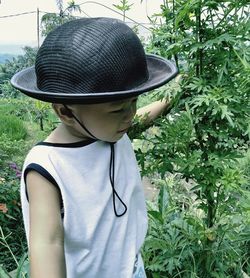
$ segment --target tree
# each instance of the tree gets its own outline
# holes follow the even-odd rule
[[[75,4],[74,0],[71,0],[68,4],[68,5],[64,11],[63,8],[62,0],[56,0],[59,11],[59,14],[55,13],[47,13],[43,15],[41,20],[42,26],[42,35],[46,36],[49,33],[57,27],[64,23],[72,20],[76,18],[71,14],[74,12],[81,12],[81,10],[80,6]]]
[[[17,72],[23,69],[31,66],[34,65],[37,52],[37,48],[34,48],[27,46],[23,48],[24,52],[24,55],[19,55],[11,60],[9,60],[4,64],[0,65],[0,96],[14,97],[18,95],[19,95],[18,91],[13,88],[10,83],[10,80],[13,75]]]

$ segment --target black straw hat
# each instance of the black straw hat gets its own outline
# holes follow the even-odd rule
[[[68,22],[57,28],[47,36],[37,54],[35,66],[23,70],[15,74],[11,80],[12,85],[27,95],[40,100],[57,103],[75,104],[96,103],[111,101],[132,97],[156,88],[166,83],[172,79],[177,75],[177,70],[173,63],[161,57],[154,55],[146,55],[142,45],[138,37],[126,24],[119,20],[110,18],[83,18]]]

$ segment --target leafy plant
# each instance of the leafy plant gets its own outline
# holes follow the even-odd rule
[[[28,253],[24,253],[22,257],[21,257],[19,261],[16,260],[16,258],[12,252],[13,257],[15,260],[18,267],[17,268],[17,269],[9,273],[4,267],[0,265],[0,277],[3,278],[28,278],[29,276],[29,266],[28,257]],[[4,240],[4,242],[8,247],[8,245],[2,231],[1,227],[0,226],[0,231],[1,235],[0,239]],[[11,249],[10,250],[11,252]]]
[[[249,271],[249,252],[245,250],[249,247],[249,210],[245,208],[248,201],[248,193],[245,187],[245,176],[239,168],[239,158],[243,156],[249,145],[250,97],[249,90],[249,63],[250,59],[249,44],[249,19],[248,15],[249,5],[248,1],[203,1],[199,0],[179,1],[163,1],[160,17],[162,24],[154,28],[151,42],[147,45],[149,51],[174,59],[182,75],[180,90],[180,97],[167,117],[159,120],[153,132],[145,132],[142,138],[148,144],[137,148],[137,155],[144,175],[160,175],[163,180],[170,173],[179,175],[187,182],[193,184],[192,191],[196,201],[196,208],[202,211],[202,218],[196,219],[210,237],[201,238],[196,228],[186,220],[186,216],[189,212],[189,206],[185,211],[185,217],[181,214],[177,214],[177,221],[189,224],[198,237],[199,242],[191,241],[182,242],[183,252],[171,267],[167,267],[168,262],[175,259],[175,253],[169,255],[166,244],[159,253],[152,251],[150,260],[161,261],[159,269],[151,269],[153,277],[166,277],[166,273],[171,277],[226,277],[242,277],[242,271]],[[170,237],[168,233],[173,228],[169,223],[168,229],[164,230],[165,235],[168,246],[175,238]],[[183,260],[186,246],[190,252],[189,265]],[[182,230],[176,229],[172,232],[182,236]],[[166,214],[166,225],[173,216]]]
[[[114,7],[123,13],[123,20],[125,23],[126,16],[126,12],[130,10],[133,5],[133,3],[131,4],[129,4],[128,0],[120,0],[120,3],[118,4],[113,4]]]
[[[245,255],[246,249],[241,249],[245,242],[249,242],[249,237],[248,230],[245,229],[245,224],[250,222],[240,213],[233,213],[220,218],[217,223],[213,228],[208,228],[203,219],[205,215],[204,211],[199,207],[201,201],[196,199],[194,192],[191,188],[190,184],[185,182],[179,174],[169,175],[165,180],[155,180],[160,187],[160,191],[157,202],[152,203],[148,202],[149,228],[143,250],[143,255],[147,272],[147,277],[159,277],[157,278],[178,277],[186,278],[193,277],[241,277],[247,263],[245,262],[250,260],[245,257],[243,261],[240,255]]]
[[[35,103],[36,116],[39,121],[40,127],[40,128],[43,132],[44,128],[44,120],[48,119],[49,112],[51,108],[51,105],[48,103],[43,102],[36,100]]]
[[[2,211],[0,208],[0,221],[1,225],[0,227],[1,231],[0,242],[0,262],[4,265],[7,270],[12,270],[14,265],[17,267],[17,262],[19,257],[26,251],[26,247],[24,231],[21,214],[21,209],[19,193],[19,188],[20,168],[15,164],[6,165],[6,162],[2,162],[0,174],[0,203],[2,206]]]

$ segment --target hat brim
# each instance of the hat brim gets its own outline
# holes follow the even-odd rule
[[[61,93],[61,94],[50,92],[40,90],[37,86],[37,82],[35,70],[34,66],[25,69],[15,74],[11,79],[11,83],[14,87],[30,97],[43,101],[52,103],[75,104],[84,104],[99,103],[113,101],[132,97],[137,96],[145,92],[152,90],[161,86],[165,84],[175,77],[178,73],[176,66],[172,62],[161,57],[160,56],[148,54],[146,57],[149,76],[148,80],[142,84],[134,88],[124,91],[106,92],[102,92],[86,94],[71,94]]]

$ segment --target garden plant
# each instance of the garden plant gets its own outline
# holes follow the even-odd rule
[[[149,277],[241,277],[250,271],[249,242],[250,238],[249,191],[249,171],[240,167],[243,156],[249,163],[249,159],[250,119],[250,89],[249,82],[250,62],[249,35],[249,1],[163,1],[161,8],[162,13],[155,16],[161,18],[161,25],[154,28],[151,41],[148,46],[149,51],[174,59],[180,70],[182,77],[180,88],[176,91],[174,105],[169,115],[158,122],[161,132],[154,131],[155,135],[146,132],[141,139],[146,147],[137,149],[137,155],[145,175],[156,175],[156,182],[161,188],[158,206],[149,208],[150,226],[144,252]],[[172,93],[167,89],[160,92],[165,97]]]

